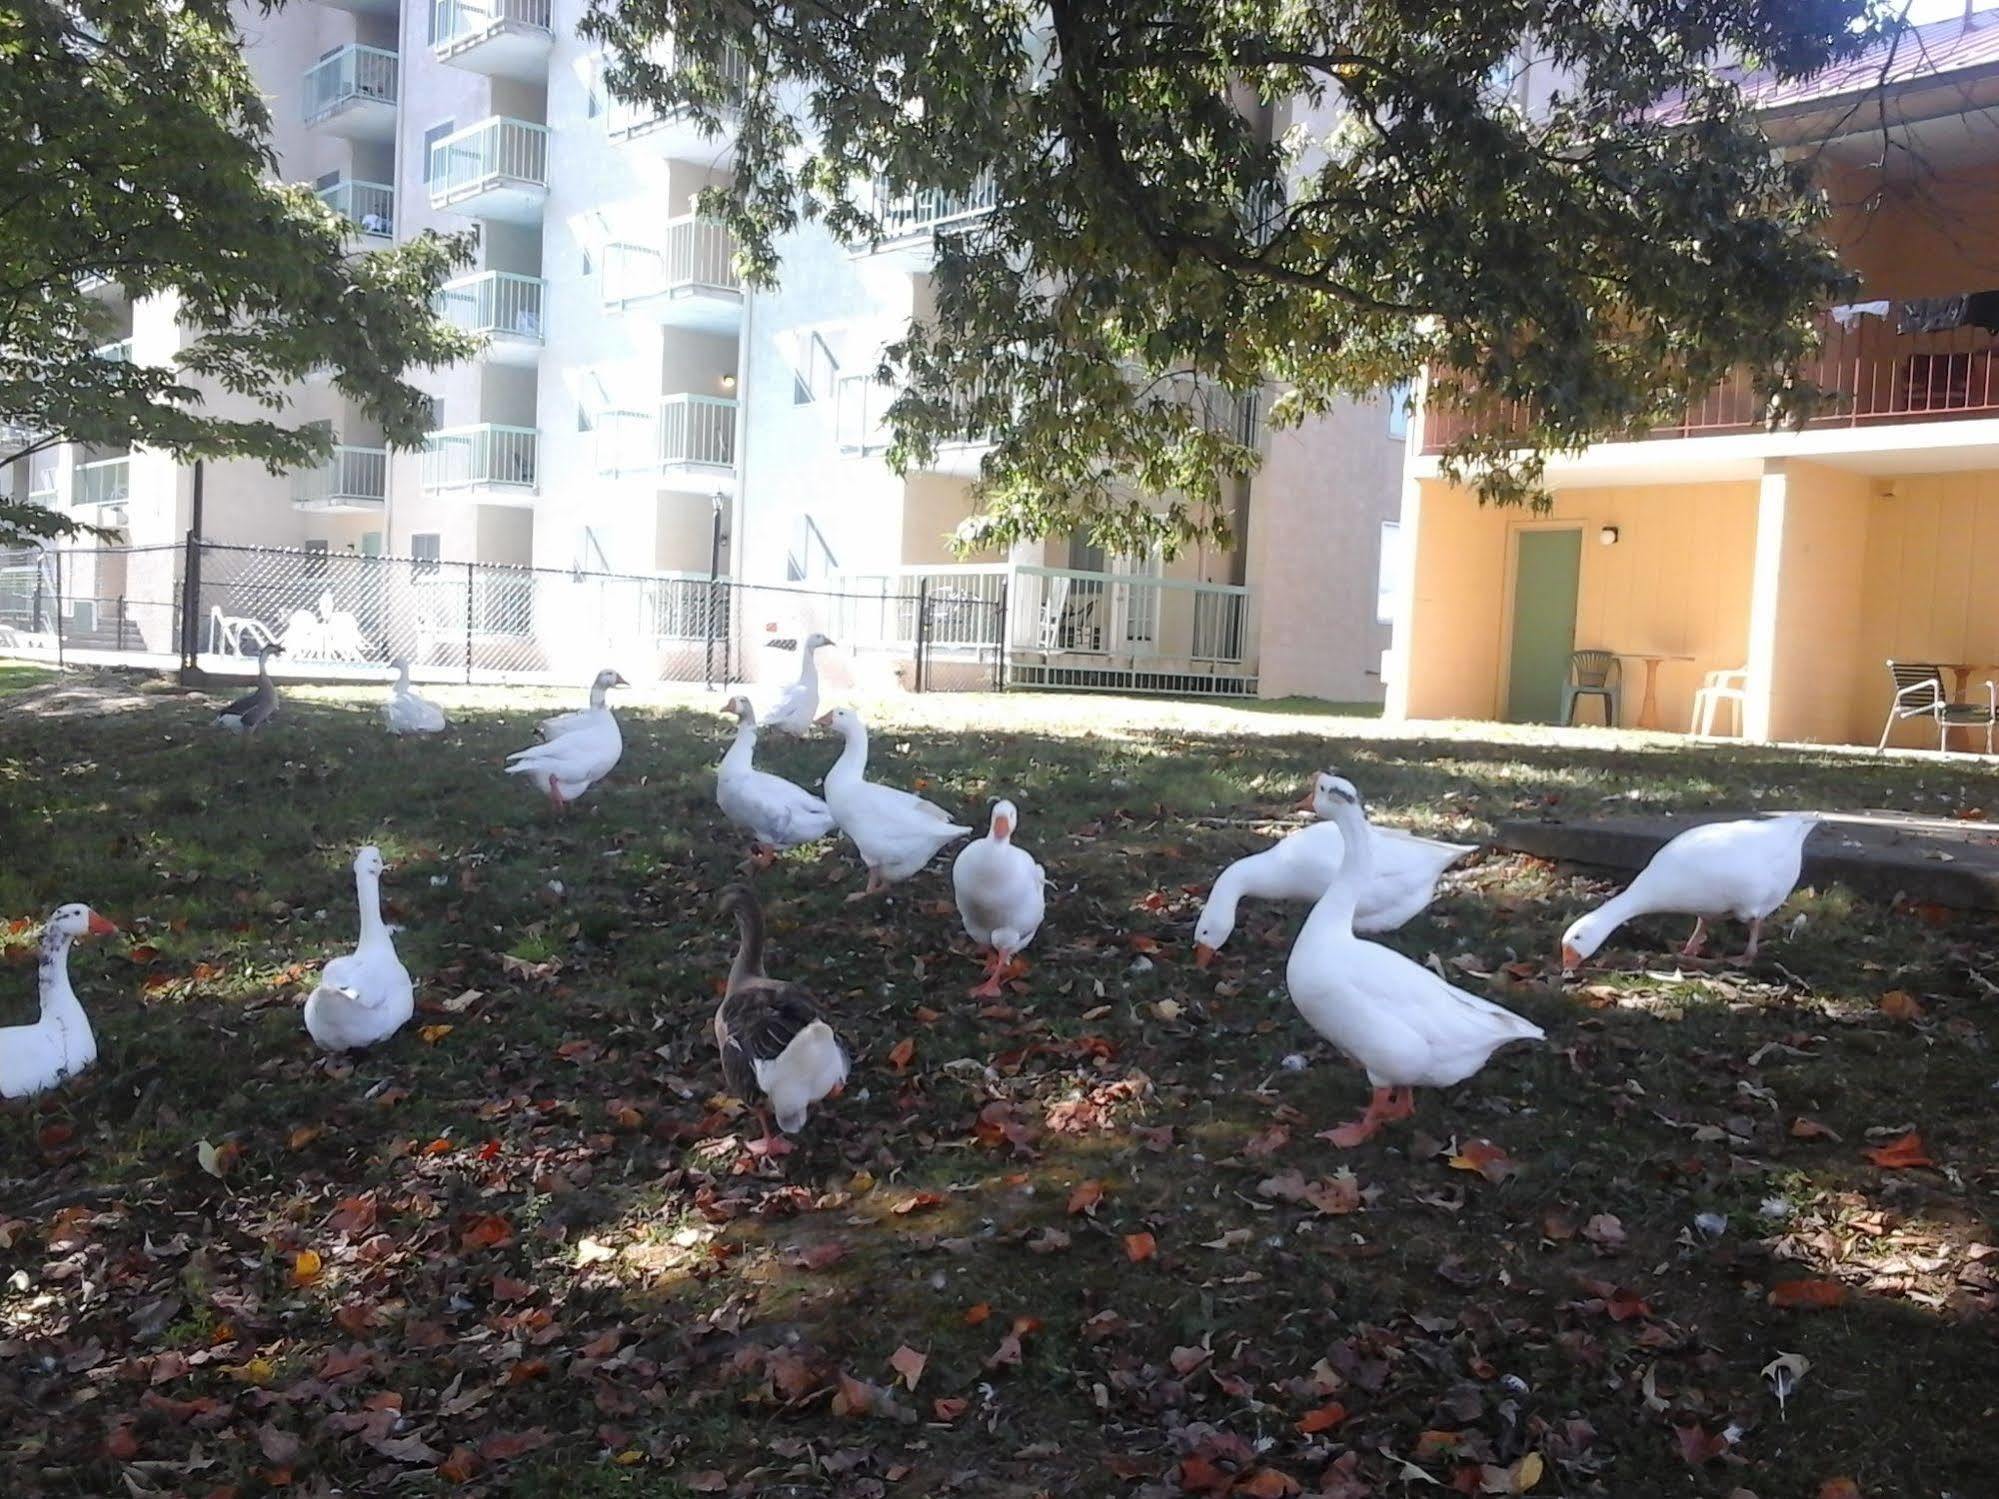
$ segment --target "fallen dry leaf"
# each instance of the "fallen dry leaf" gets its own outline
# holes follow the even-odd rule
[[[1105,1194],[1104,1184],[1100,1180],[1090,1179],[1079,1183],[1072,1191],[1068,1199],[1067,1210],[1070,1215],[1081,1214],[1094,1215]]]
[[[1153,1259],[1157,1248],[1155,1236],[1146,1230],[1125,1235],[1123,1241],[1128,1260],[1133,1263],[1141,1263]]]
[[[1919,1133],[1912,1131],[1885,1145],[1867,1149],[1863,1153],[1869,1161],[1884,1168],[1897,1169],[1934,1166],[1935,1162],[1928,1154]]]
[[[294,1254],[290,1275],[293,1285],[301,1287],[312,1284],[319,1278],[323,1267],[322,1257],[315,1251],[307,1247]]]
[[[1896,989],[1883,993],[1878,1002],[1878,1009],[1888,1018],[1900,1021],[1911,1022],[1923,1019],[1926,1013],[1925,1008],[1914,995],[1905,990]]]
[[[1768,1295],[1769,1303],[1777,1307],[1797,1309],[1828,1309],[1842,1305],[1848,1297],[1848,1288],[1841,1282],[1823,1279],[1799,1279],[1782,1283],[1772,1288]]]
[[[891,1067],[898,1073],[905,1071],[913,1060],[915,1049],[914,1038],[904,1038],[896,1043],[890,1050],[887,1058]]]
[[[1336,1401],[1307,1412],[1296,1424],[1300,1432],[1308,1435],[1331,1429],[1346,1420],[1347,1412],[1344,1406]]]
[[[899,1347],[887,1362],[903,1380],[907,1389],[914,1392],[927,1364],[927,1356],[905,1344]]]
[[[1454,1169],[1476,1172],[1495,1184],[1518,1172],[1519,1167],[1501,1147],[1482,1139],[1474,1139],[1465,1143],[1449,1160],[1449,1165]]]

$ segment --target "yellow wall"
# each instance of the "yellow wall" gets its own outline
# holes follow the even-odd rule
[[[1999,177],[1990,169],[1969,168],[1940,173],[1924,170],[1913,180],[1884,181],[1879,169],[1849,170],[1828,179],[1828,192],[1834,207],[1827,231],[1843,260],[1863,277],[1863,297],[1925,296],[1976,290],[1999,284]]]
[[[1865,580],[1869,481],[1864,476],[1792,460],[1770,465],[1761,492],[1757,597],[1751,625],[1751,699],[1747,715],[1750,736],[1781,741],[1840,742],[1849,739],[1857,682],[1852,666],[1861,636],[1859,601]]]
[[[1709,671],[1741,668],[1747,659],[1751,571],[1756,537],[1757,486],[1746,482],[1563,490],[1548,513],[1482,509],[1468,493],[1427,481],[1421,489],[1407,666],[1407,713],[1412,717],[1495,716],[1504,710],[1514,538],[1524,528],[1570,525],[1583,529],[1576,627],[1576,647],[1691,655],[1692,661],[1663,663],[1658,670],[1660,725],[1686,728],[1695,691]],[[1644,666],[1626,662],[1622,720],[1635,723],[1642,697]],[[1618,544],[1606,547],[1597,538],[1605,525],[1619,528]]]

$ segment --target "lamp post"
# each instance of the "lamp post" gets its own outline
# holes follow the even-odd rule
[[[723,520],[726,497],[725,492],[717,488],[711,496],[711,547],[704,678],[710,689],[714,687],[714,659],[719,611],[718,604],[721,590],[720,567],[723,538]]]

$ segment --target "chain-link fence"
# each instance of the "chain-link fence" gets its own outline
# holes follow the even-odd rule
[[[193,542],[181,546],[23,548],[0,552],[0,653],[63,662],[198,667],[219,674],[244,673],[265,644],[283,647],[280,673],[297,676],[375,678],[402,659],[418,681],[575,683],[609,664],[633,681],[709,685],[766,680],[795,671],[796,647],[814,631],[841,643],[858,684],[923,690],[979,690],[1004,686],[1005,587],[966,591],[917,583],[914,591],[763,585],[687,573],[623,574]]]

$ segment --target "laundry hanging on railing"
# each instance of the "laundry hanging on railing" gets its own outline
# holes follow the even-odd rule
[[[1828,314],[1842,330],[1849,330],[1863,317],[1886,318],[1894,305],[1888,298],[1867,301],[1833,306],[1828,309]]]
[[[1897,329],[1900,334],[1945,332],[1968,325],[1999,332],[1999,289],[1931,297],[1903,299],[1899,306]]]

